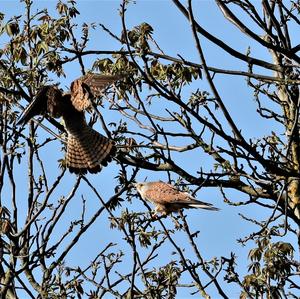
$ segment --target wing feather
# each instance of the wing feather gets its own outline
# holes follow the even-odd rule
[[[145,192],[145,197],[150,201],[156,204],[163,205],[168,209],[173,210],[172,206],[174,205],[174,210],[181,208],[199,208],[211,210],[220,210],[217,208],[213,207],[213,205],[209,203],[197,200],[188,193],[187,192],[183,192],[177,189],[173,186],[169,184],[160,181],[158,182],[153,182],[149,183],[149,188]]]
[[[149,186],[149,187],[145,192],[145,196],[151,201],[160,204],[169,204],[173,202],[180,201],[187,201],[186,196],[181,192],[171,185],[163,182],[152,182]]]
[[[24,124],[28,122],[31,118],[37,115],[42,115],[48,112],[51,116],[57,118],[61,116],[61,100],[62,94],[60,90],[56,86],[52,85],[47,85],[40,88],[38,92],[30,104],[27,106],[17,124]]]
[[[110,86],[113,83],[125,77],[124,75],[107,75],[91,73],[77,79],[72,82],[71,87],[71,101],[73,105],[78,111],[82,111],[86,109],[90,106],[90,99],[94,97],[95,98],[100,97],[104,93],[106,88]]]

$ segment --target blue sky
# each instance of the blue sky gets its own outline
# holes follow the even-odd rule
[[[237,244],[236,239],[244,236],[256,229],[242,221],[238,213],[244,213],[249,217],[254,216],[261,220],[267,217],[269,213],[264,211],[257,207],[245,207],[235,208],[225,205],[219,190],[202,188],[198,195],[199,200],[209,201],[222,209],[217,213],[202,211],[188,211],[188,221],[193,229],[201,231],[198,241],[199,248],[206,259],[223,256],[229,257],[231,251],[235,252],[239,258],[242,274],[246,269],[248,247],[244,248]],[[137,4],[130,4],[127,13],[127,27],[130,28],[144,22],[150,23],[154,30],[154,37],[164,51],[168,54],[174,56],[178,54],[193,62],[199,62],[189,25],[187,21],[170,1],[137,1]],[[216,85],[233,118],[240,127],[247,138],[261,137],[278,128],[263,120],[257,118],[256,112],[256,105],[247,87],[245,78],[240,77],[216,75]],[[246,53],[249,43],[237,29],[223,18],[213,1],[195,1],[195,14],[205,28],[222,39],[227,41],[236,50]],[[109,223],[102,217],[86,235],[68,258],[70,263],[84,267],[92,258],[108,241],[115,242],[120,241],[120,235],[109,228]],[[77,5],[80,15],[77,19],[77,23],[88,22],[102,23],[117,35],[121,33],[121,21],[118,12],[120,1],[98,1],[80,0]],[[205,39],[201,38],[208,65],[214,67],[247,71],[246,66],[242,64],[211,44]],[[113,162],[100,173],[90,178],[96,183],[104,198],[108,198],[114,193],[111,182],[116,175],[118,168]],[[92,210],[100,205],[92,194],[86,192],[84,183],[71,205],[60,227],[62,231],[75,213],[80,213],[81,194],[87,199],[87,204]],[[97,30],[91,36],[89,49],[106,50],[117,50],[121,47],[107,35]],[[58,174],[56,161],[64,154],[56,149],[61,147],[59,142],[55,142],[45,149],[41,154],[43,158],[48,160],[49,173],[53,179]],[[1,0],[1,10],[8,18],[14,15],[19,15],[23,13],[23,6],[17,1],[5,1]],[[203,167],[209,169],[212,162],[203,152],[196,157],[182,157],[178,155],[179,162],[192,170],[196,159],[203,163]],[[61,87],[65,88],[76,78],[81,75],[79,66],[76,62],[65,67],[66,78],[61,78]],[[155,173],[148,171],[141,171],[138,177],[142,182],[147,176],[148,180],[168,179],[163,173]],[[57,194],[68,193],[75,180],[74,175],[68,174]],[[34,1],[34,9],[46,7],[52,15],[57,1]],[[230,190],[225,192],[233,202],[248,199],[245,195]],[[268,53],[260,51],[254,42],[251,46],[251,55],[265,60]],[[227,285],[221,280],[220,282],[228,292],[230,298],[238,298],[239,291],[231,285]],[[137,211],[144,208],[135,197],[132,204],[125,204],[129,209]],[[208,85],[203,81],[198,81],[191,86],[190,90],[197,88],[205,89]],[[17,190],[21,202],[23,193],[27,186],[26,180]],[[26,169],[26,165],[19,165],[20,180]],[[166,245],[164,255],[169,258],[171,247]],[[178,298],[189,298],[183,289],[178,295]],[[85,67],[90,68],[92,63],[91,59],[85,58]],[[47,138],[43,130],[39,129],[40,139]],[[123,251],[129,251],[128,245],[124,243]],[[212,291],[212,298],[218,298],[216,292]],[[180,242],[186,242],[189,248],[188,241],[180,239]],[[126,263],[119,267],[126,269]],[[112,117],[105,114],[106,120]],[[60,230],[55,233],[60,237]],[[189,87],[185,93],[189,94]],[[178,178],[174,174],[173,179]],[[262,71],[257,68],[257,72]],[[171,225],[170,221],[166,222]]]

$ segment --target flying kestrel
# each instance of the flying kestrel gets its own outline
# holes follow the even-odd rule
[[[87,125],[84,114],[84,110],[90,107],[92,98],[99,97],[107,87],[117,80],[124,78],[122,75],[111,75],[89,74],[77,79],[71,83],[70,92],[64,93],[54,85],[50,85],[42,87],[37,94],[34,99],[25,110],[18,124],[24,124],[30,120],[33,116],[47,113],[51,116],[55,118],[63,117],[66,130],[68,134],[67,142],[66,165],[69,169],[71,173],[84,174],[88,171],[91,173],[96,173],[100,171],[102,167],[107,165],[112,159],[116,151],[116,148],[113,141],[102,135]]]
[[[188,193],[180,191],[173,186],[163,182],[159,181],[157,182],[148,182],[138,183],[134,184],[138,192],[143,199],[149,201],[155,205],[155,213],[159,212],[164,215],[166,215],[172,212],[177,212],[181,209],[186,208],[199,208],[216,211],[220,209],[213,207],[212,204],[200,201],[197,200]]]

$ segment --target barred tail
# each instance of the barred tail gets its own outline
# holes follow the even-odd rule
[[[107,165],[112,159],[116,152],[116,148],[113,141],[107,138],[94,130],[88,126],[86,126],[79,136],[79,134],[73,135],[74,134],[69,134],[68,138],[66,160],[66,163],[71,173],[84,174],[88,171],[91,173],[96,173],[101,171],[102,167]]]

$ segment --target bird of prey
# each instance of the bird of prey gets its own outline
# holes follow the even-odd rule
[[[67,142],[66,165],[69,169],[71,173],[84,174],[88,171],[91,173],[96,173],[100,171],[102,167],[107,165],[112,159],[116,151],[114,142],[91,128],[86,122],[84,114],[84,110],[90,107],[92,99],[101,96],[106,88],[114,82],[125,77],[122,75],[104,75],[91,73],[77,79],[71,83],[70,92],[64,93],[54,85],[43,86],[32,101],[25,110],[17,124],[24,124],[30,120],[33,116],[48,114],[55,118],[63,117],[65,128],[68,134]]]
[[[169,184],[165,183],[161,181],[155,182],[146,182],[138,183],[134,184],[138,192],[143,199],[149,201],[155,205],[155,214],[159,212],[163,215],[166,215],[172,212],[177,212],[181,209],[186,208],[200,208],[215,211],[220,210],[212,205],[212,204],[200,201],[196,199],[186,192],[180,191],[173,186]]]

